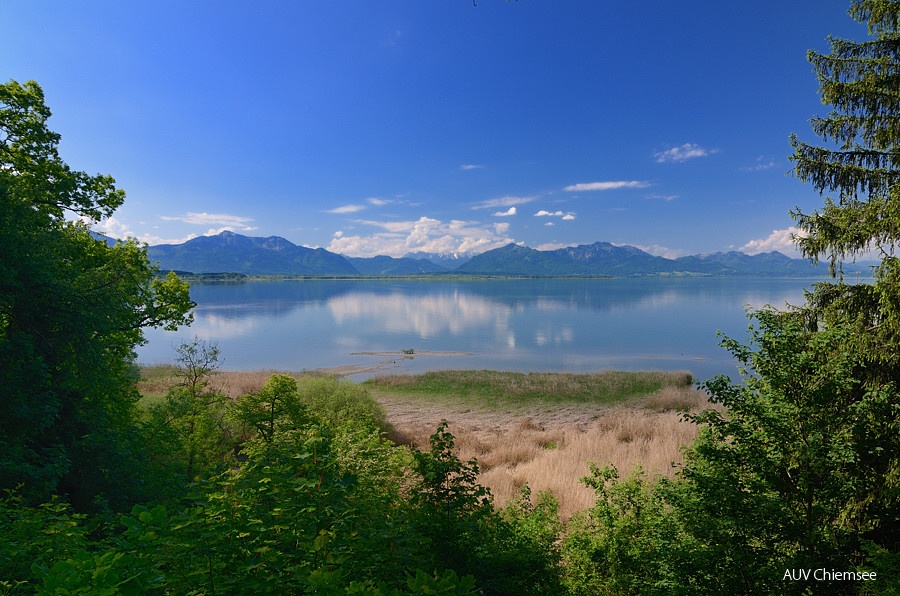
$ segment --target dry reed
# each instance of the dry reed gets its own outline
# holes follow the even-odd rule
[[[579,481],[589,473],[589,461],[602,466],[613,464],[623,477],[639,466],[647,472],[671,477],[682,458],[682,447],[693,442],[698,428],[681,417],[680,410],[696,411],[708,406],[704,394],[694,389],[682,388],[678,390],[664,390],[639,402],[637,406],[607,406],[582,404],[550,405],[517,414],[502,413],[494,410],[465,408],[462,404],[423,402],[383,395],[379,399],[388,412],[388,419],[394,428],[394,440],[421,449],[428,449],[428,440],[441,419],[446,419],[455,438],[457,455],[464,460],[477,459],[480,470],[479,482],[490,488],[499,506],[516,495],[526,482],[534,492],[549,490],[559,499],[561,516],[565,521],[575,513],[593,505],[594,493]]]

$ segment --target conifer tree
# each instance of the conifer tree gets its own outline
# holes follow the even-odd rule
[[[825,196],[824,207],[812,213],[791,212],[801,231],[796,241],[803,255],[815,261],[827,258],[835,283],[819,284],[809,299],[806,315],[812,325],[842,322],[856,324],[860,349],[870,354],[873,360],[900,366],[900,264],[895,253],[900,237],[900,2],[893,0],[853,0],[849,13],[857,21],[867,24],[870,38],[862,42],[831,38],[831,53],[810,52],[808,57],[819,80],[822,103],[833,108],[827,116],[815,116],[811,121],[813,132],[821,138],[821,144],[815,145],[800,141],[796,135],[791,137],[795,175]],[[866,255],[873,251],[882,261],[875,271],[874,285],[848,285],[842,279],[841,262]]]
[[[856,493],[846,501],[839,524],[864,530],[860,535],[896,552],[900,544],[900,339],[900,257],[895,253],[900,239],[900,0],[852,0],[848,14],[855,20],[867,26],[869,37],[863,41],[830,38],[830,53],[809,52],[823,104],[832,107],[829,115],[812,118],[812,130],[822,141],[817,145],[802,142],[792,135],[794,174],[826,197],[822,208],[812,213],[792,212],[801,232],[796,241],[803,255],[815,261],[827,259],[834,281],[817,284],[803,307],[785,317],[799,317],[810,336],[838,331],[841,345],[832,345],[830,362],[846,361],[844,355],[850,354],[856,364],[846,372],[847,388],[832,398],[832,407],[847,419],[846,426],[853,454],[848,464],[835,473],[843,474],[853,468],[847,493]],[[875,254],[880,260],[871,283],[846,283],[841,272],[841,262]],[[877,486],[867,493],[853,488],[852,484]],[[818,390],[814,383],[806,383],[808,393]]]

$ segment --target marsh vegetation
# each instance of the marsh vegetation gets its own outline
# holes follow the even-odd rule
[[[595,492],[579,481],[589,472],[589,463],[611,464],[626,474],[638,468],[671,478],[682,457],[682,449],[696,438],[697,428],[681,415],[710,407],[705,394],[694,386],[689,373],[604,371],[590,374],[483,371],[440,371],[416,375],[377,376],[359,386],[384,410],[372,409],[388,438],[397,444],[427,451],[433,430],[445,419],[455,438],[455,453],[462,461],[477,460],[479,468],[478,482],[490,490],[498,507],[517,497],[525,485],[535,492],[548,491],[558,500],[560,517],[564,520],[592,506]],[[215,371],[210,381],[215,390],[233,399],[259,391],[274,371]],[[146,404],[154,402],[177,382],[175,366],[143,367],[139,385]],[[302,388],[331,381],[295,372],[291,374]]]

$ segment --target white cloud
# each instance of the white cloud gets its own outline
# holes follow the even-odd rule
[[[184,215],[178,216],[161,216],[161,219],[168,221],[179,221],[185,223],[199,225],[208,225],[231,226],[237,229],[244,230],[252,230],[257,228],[246,225],[253,221],[253,218],[246,217],[227,214],[212,214],[204,212],[189,212]]]
[[[387,205],[392,203],[393,201],[380,198],[381,197],[371,197],[366,199],[368,203],[374,206],[382,206]]]
[[[566,221],[571,221],[576,219],[575,213],[558,211],[552,212],[545,210],[540,210],[533,215],[536,217],[559,217]]]
[[[649,245],[631,244],[636,248],[655,256],[659,256],[669,259],[673,259],[690,254],[689,252],[683,249],[677,249],[655,244]]]
[[[85,217],[81,217],[80,219],[94,231],[114,239],[124,239],[136,236],[127,225],[119,221],[115,217],[110,217],[99,222],[97,222]]]
[[[739,248],[740,251],[751,255],[766,252],[777,251],[794,256],[798,254],[793,239],[796,236],[802,236],[806,233],[794,226],[788,227],[790,228],[779,230],[774,230],[767,238],[752,240]]]
[[[464,164],[460,166],[460,169],[464,171],[469,171],[479,169],[484,169],[486,166],[478,164]]]
[[[658,163],[664,163],[668,162],[679,163],[696,158],[705,157],[717,153],[719,149],[707,149],[696,144],[690,143],[685,143],[683,145],[671,148],[655,154]]]
[[[198,237],[194,232],[178,238],[165,238],[148,233],[139,235],[132,231],[129,226],[113,217],[110,217],[101,221],[97,222],[83,218],[82,219],[92,230],[110,238],[121,240],[132,238],[149,245],[168,244],[179,244]]]
[[[486,200],[476,204],[471,209],[482,209],[508,207],[518,205],[534,201],[536,197],[527,196],[525,197],[508,196]]]
[[[215,236],[220,234],[225,231],[234,232],[235,230],[230,226],[224,226],[222,227],[213,229],[213,228],[207,230],[202,236]]]
[[[569,243],[546,243],[533,247],[537,250],[542,251],[550,251],[557,250],[561,248],[566,248],[571,246],[575,246],[575,244]]]
[[[337,207],[326,211],[326,213],[339,214],[354,213],[366,209],[365,205],[353,204],[349,204],[343,206]]]
[[[753,166],[749,166],[741,168],[742,171],[750,172],[755,171],[761,171],[770,169],[776,166],[776,161],[769,157],[761,156],[757,158],[756,162]]]
[[[650,186],[650,182],[633,180],[629,181],[603,181],[587,183],[580,183],[567,186],[562,189],[570,192],[587,191],[600,191],[613,190],[625,188],[645,188]]]
[[[501,212],[495,212],[493,215],[497,217],[504,217],[513,216],[517,214],[517,208],[515,207],[510,207],[507,211]]]
[[[485,226],[477,222],[454,220],[447,222],[423,216],[417,220],[400,222],[390,221],[359,221],[355,223],[376,227],[385,231],[366,236],[360,235],[350,235],[344,232],[336,232],[327,248],[330,251],[350,256],[363,256],[386,255],[398,257],[412,251],[452,253],[457,252],[481,252],[505,245],[514,241],[507,236],[509,224],[502,223]]]

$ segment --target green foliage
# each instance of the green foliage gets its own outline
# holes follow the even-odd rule
[[[672,594],[725,593],[725,586],[712,584],[712,589],[702,589],[704,581],[715,580],[713,569],[699,566],[694,558],[695,546],[685,530],[678,509],[668,502],[674,499],[673,486],[663,479],[650,479],[639,469],[623,481],[614,467],[599,468],[593,463],[590,468],[591,475],[581,481],[596,491],[595,507],[571,519],[562,548],[566,571],[565,583],[569,593],[579,595],[606,594]]]
[[[364,387],[358,384],[327,377],[310,377],[301,378],[298,382],[298,389],[300,400],[308,409],[311,414],[333,427],[338,427],[343,425],[366,424],[374,425],[378,430],[385,431],[389,429],[384,408],[370,396]]]
[[[0,502],[0,557],[0,578],[11,581],[24,583],[33,580],[32,566],[46,566],[53,559],[67,557],[85,548],[89,542],[84,524],[87,515],[73,513],[71,507],[57,499],[38,507],[29,507],[20,495],[10,491]]]
[[[700,593],[847,593],[863,586],[823,582],[783,581],[786,569],[878,569],[885,578],[893,575],[900,508],[898,402],[893,385],[867,386],[856,377],[866,356],[847,347],[853,331],[840,326],[809,332],[793,314],[764,310],[753,314],[757,321],[749,347],[727,338],[724,343],[740,363],[745,376],[739,384],[721,376],[704,383],[712,401],[727,408],[687,416],[702,426],[699,438],[686,452],[679,479],[650,481],[639,475],[620,481],[615,470],[594,468],[586,482],[598,493],[595,508],[571,524],[564,548],[568,587],[575,593],[643,594]]]
[[[227,397],[210,388],[210,376],[218,367],[218,347],[199,340],[178,346],[176,377],[179,383],[168,391],[163,402],[150,408],[150,419],[146,426],[148,434],[152,436],[150,443],[158,451],[154,455],[157,463],[167,460],[181,468],[188,479],[193,478],[199,471],[205,475],[227,464],[235,448],[236,439],[234,430],[227,420],[228,407],[231,402]],[[168,465],[171,472],[176,468],[172,465]]]
[[[900,369],[900,340],[900,265],[894,251],[900,236],[900,131],[897,125],[900,91],[895,79],[900,68],[900,3],[889,0],[851,0],[850,16],[869,27],[870,39],[860,42],[831,38],[831,53],[809,52],[809,58],[818,77],[822,102],[833,107],[829,116],[812,118],[812,129],[825,146],[808,144],[793,136],[795,175],[826,196],[823,208],[812,213],[791,212],[801,231],[796,241],[803,254],[813,260],[827,258],[838,283],[820,283],[809,297],[805,315],[810,325],[838,323],[852,325],[856,331],[850,339],[878,366],[872,371],[882,382],[894,380]],[[875,284],[851,285],[842,283],[840,267],[844,261],[863,255],[868,251],[875,251],[883,260],[875,270]]]
[[[542,495],[533,506],[527,489],[501,516],[494,511],[489,490],[477,483],[478,468],[476,460],[463,463],[453,453],[454,437],[447,429],[447,421],[443,421],[430,439],[431,449],[427,452],[414,452],[414,468],[422,476],[422,484],[413,500],[420,510],[415,523],[433,544],[434,565],[473,576],[484,594],[540,594],[557,592],[561,589],[558,553],[553,544],[557,538],[559,528],[556,502],[550,495]]]
[[[269,379],[258,393],[245,395],[237,400],[232,411],[232,417],[246,428],[253,429],[265,443],[271,443],[278,430],[299,428],[309,422],[307,410],[301,401],[296,379],[285,374],[276,374]]]
[[[12,539],[0,548],[0,564],[9,589],[29,589],[42,593],[301,593],[340,594],[528,594],[561,593],[557,540],[560,529],[555,499],[545,493],[533,499],[527,488],[502,511],[494,511],[488,491],[476,483],[477,464],[460,462],[452,453],[454,439],[443,424],[434,435],[430,452],[409,454],[407,449],[386,442],[373,422],[354,413],[333,425],[318,419],[303,404],[294,378],[275,374],[259,393],[241,398],[236,414],[259,430],[259,435],[243,444],[237,466],[192,484],[191,492],[180,501],[170,499],[169,508],[138,506],[114,519],[75,514],[64,504],[29,509],[19,497],[9,499],[1,510],[0,530]],[[38,540],[30,535],[39,529],[45,538]]]
[[[694,447],[688,452],[683,476],[698,490],[697,513],[715,516],[727,533],[716,537],[718,544],[728,544],[738,565],[752,561],[757,582],[770,581],[783,569],[824,566],[847,570],[866,561],[860,545],[869,540],[894,549],[900,520],[900,479],[897,456],[900,452],[899,397],[893,384],[874,385],[861,380],[866,356],[852,349],[850,339],[854,331],[842,325],[811,332],[789,314],[761,311],[754,315],[760,324],[753,337],[755,352],[728,339],[725,343],[748,372],[742,385],[720,377],[705,384],[712,400],[728,407],[727,417],[711,410],[695,418],[706,426]]]
[[[194,560],[173,561],[169,580],[181,581],[186,588],[232,593],[258,592],[267,593],[296,593],[325,573],[339,572],[348,561],[355,534],[353,528],[354,513],[348,505],[347,492],[353,490],[353,479],[339,474],[327,437],[311,427],[305,431],[279,430],[266,441],[251,442],[244,449],[247,459],[240,469],[203,488],[202,505],[175,527],[175,538],[184,548],[193,544],[197,555]]]
[[[840,342],[829,352],[824,345],[814,351],[837,362],[817,362],[811,380],[836,377],[831,402],[820,413],[803,410],[814,421],[813,428],[821,426],[820,420],[843,415],[844,424],[827,422],[824,431],[832,424],[841,434],[835,437],[823,434],[823,448],[802,464],[801,484],[807,482],[806,474],[820,473],[815,461],[833,474],[823,493],[810,491],[806,520],[835,516],[827,537],[816,536],[815,545],[828,538],[840,545],[842,554],[854,560],[866,559],[860,552],[880,552],[879,561],[891,560],[900,550],[900,460],[900,416],[900,264],[895,251],[900,235],[900,129],[897,125],[900,91],[896,81],[900,66],[900,2],[893,0],[851,0],[850,17],[868,26],[870,39],[860,42],[831,38],[831,53],[810,52],[809,58],[818,77],[822,102],[833,107],[830,115],[812,119],[813,130],[826,146],[809,145],[792,137],[796,175],[826,196],[824,208],[811,214],[793,213],[803,234],[797,245],[811,259],[827,258],[838,283],[819,283],[796,316],[805,331],[824,339],[804,338],[806,347],[829,341]],[[882,258],[872,284],[844,285],[840,271],[841,262],[875,250]],[[796,360],[783,355],[784,364],[798,366]],[[788,383],[776,379],[776,391]],[[807,368],[796,371],[807,376]]]
[[[790,312],[758,311],[749,346],[727,338],[723,343],[741,365],[742,383],[720,376],[703,384],[712,401],[726,408],[688,417],[702,426],[676,481],[649,481],[639,475],[621,481],[615,471],[593,468],[587,483],[598,493],[595,507],[571,525],[564,547],[568,587],[575,593],[641,594],[704,593],[890,593],[896,586],[900,528],[900,391],[900,266],[893,252],[900,235],[900,128],[896,127],[900,93],[896,80],[900,65],[900,1],[852,0],[850,16],[868,24],[872,39],[863,43],[832,39],[831,54],[810,53],[824,102],[834,107],[830,116],[813,119],[813,130],[829,146],[816,148],[793,137],[795,174],[821,192],[836,192],[822,210],[809,215],[796,210],[800,251],[814,261],[827,257],[834,275],[840,277],[840,263],[875,248],[884,256],[872,284],[821,283],[810,293],[804,306]],[[885,581],[877,584],[784,581],[786,569],[876,569]]]
[[[97,596],[128,595],[145,594],[149,590],[158,586],[162,576],[151,569],[142,569],[140,565],[143,561],[138,555],[109,550],[100,554],[93,554],[82,550],[70,558],[57,561],[51,568],[37,567],[35,572],[43,581],[34,594],[42,596],[61,594],[88,594]]]
[[[477,483],[478,468],[477,461],[473,460],[464,463],[453,453],[454,437],[447,429],[448,424],[444,419],[430,439],[430,450],[426,452],[418,452],[414,453],[416,471],[421,475],[423,483],[418,498],[425,506],[435,511],[438,517],[446,520],[448,532],[452,535],[453,531],[452,524],[464,514],[480,515],[491,510],[491,498],[489,490]]]
[[[31,503],[47,500],[53,492],[64,493],[80,510],[104,504],[120,507],[143,489],[135,468],[140,464],[140,441],[133,424],[134,387],[133,348],[142,341],[141,328],[148,326],[172,327],[189,322],[190,301],[187,286],[174,276],[158,279],[144,249],[131,241],[112,246],[93,237],[83,223],[66,219],[66,215],[91,219],[109,216],[125,198],[111,177],[72,171],[57,154],[59,136],[45,126],[50,113],[38,84],[9,82],[0,86],[0,278],[0,383],[4,388],[4,399],[0,403],[0,489],[22,485],[22,495]]]
[[[559,567],[553,544],[559,531],[555,502],[547,495],[532,502],[527,493],[500,514],[493,509],[488,492],[476,482],[477,463],[462,463],[452,454],[453,438],[442,425],[426,455],[387,443],[385,412],[358,386],[326,379],[298,381],[287,375],[273,375],[258,393],[241,397],[232,405],[209,386],[210,373],[217,367],[218,349],[198,341],[179,347],[178,383],[158,404],[139,414],[133,349],[142,341],[141,328],[154,325],[172,329],[190,321],[188,287],[172,274],[160,279],[144,248],[132,241],[108,244],[71,216],[95,220],[110,215],[125,197],[111,178],[71,171],[57,155],[59,136],[45,128],[50,114],[38,84],[0,84],[0,274],[0,378],[5,398],[0,402],[0,488],[18,490],[0,502],[0,591],[48,594],[231,593],[514,594],[559,592]],[[151,497],[167,506],[134,505]]]

